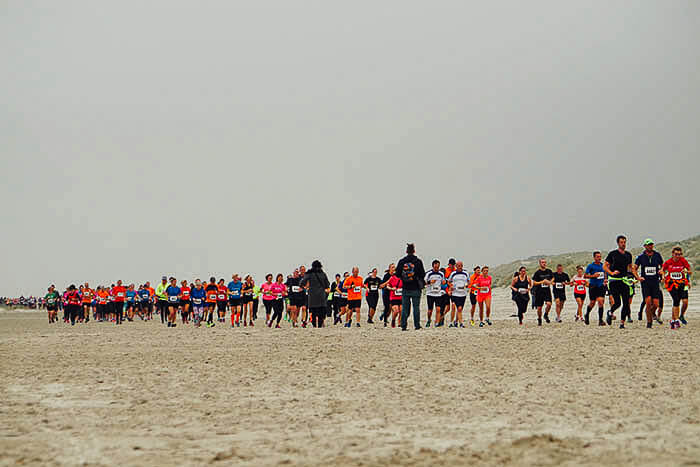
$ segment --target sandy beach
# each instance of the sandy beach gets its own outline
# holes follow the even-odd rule
[[[0,465],[363,465],[700,465],[700,362],[697,343],[700,338],[700,295],[693,289],[687,327],[672,332],[666,323],[651,330],[636,322],[627,329],[588,327],[573,321],[575,303],[567,301],[563,323],[537,327],[531,311],[524,327],[518,327],[506,289],[496,291],[494,326],[456,330],[447,328],[405,332],[376,325],[349,330],[342,328],[270,330],[259,319],[255,328],[194,329],[191,325],[169,329],[159,324],[138,321],[119,327],[104,322],[84,325],[47,324],[44,312],[0,312],[0,397]],[[632,311],[636,319],[639,296]],[[671,315],[667,302],[664,319]]]

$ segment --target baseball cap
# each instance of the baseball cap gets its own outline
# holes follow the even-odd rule
[[[162,279],[163,280],[167,280],[167,276],[162,276],[161,280]]]
[[[654,242],[651,238],[647,238],[643,243],[644,246],[649,245],[653,245],[654,243]]]

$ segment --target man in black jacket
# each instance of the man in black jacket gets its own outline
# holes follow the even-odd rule
[[[401,259],[397,264],[395,275],[402,280],[403,284],[402,289],[402,306],[401,327],[404,332],[407,328],[407,321],[408,317],[411,312],[411,303],[413,306],[413,311],[414,325],[416,330],[421,329],[420,320],[420,302],[422,290],[425,285],[424,282],[425,272],[423,264],[420,258],[415,255],[415,248],[414,244],[408,244],[406,250],[407,256]]]

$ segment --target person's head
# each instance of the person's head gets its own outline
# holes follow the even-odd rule
[[[644,249],[647,254],[649,254],[653,253],[654,249],[654,242],[652,239],[648,238],[644,241],[643,245]]]
[[[408,243],[406,248],[406,252],[408,255],[412,255],[415,254],[415,245],[412,243]]]
[[[118,280],[117,282],[117,286],[122,286],[122,280]]]
[[[302,264],[299,268],[299,273],[302,277],[306,272],[306,267],[303,265]]]
[[[370,273],[370,274],[372,278],[376,278],[377,276],[378,271],[377,268],[373,268]]]
[[[683,251],[681,246],[674,246],[672,250],[672,255],[675,259],[682,258],[683,256]]]
[[[539,268],[543,270],[546,269],[547,264],[547,260],[544,258],[540,258],[539,261]]]
[[[167,283],[167,278],[166,276],[162,276],[161,280],[164,285]]]
[[[245,278],[246,283],[250,283],[252,281],[252,277],[250,275],[246,275]]]
[[[182,280],[181,283],[182,287],[186,287],[187,285],[187,280]]]
[[[624,250],[626,247],[627,238],[623,235],[618,235],[616,241],[619,249]]]
[[[396,270],[396,266],[395,263],[390,263],[388,267],[388,271],[390,275],[394,275]]]
[[[48,292],[53,292],[55,288],[53,285],[50,285],[48,289]]]
[[[299,270],[297,269],[296,268],[293,272],[292,276],[295,278],[298,278],[299,276]]]
[[[527,272],[527,268],[525,266],[521,266],[518,270],[518,274],[522,276],[526,274]]]
[[[87,282],[85,282],[84,287],[85,289],[89,289],[89,283]]]
[[[359,267],[356,266],[352,268],[352,275],[353,277],[357,277],[359,274]]]
[[[593,259],[595,263],[600,263],[602,258],[602,255],[600,251],[594,251],[593,254]]]
[[[482,276],[487,276],[489,271],[489,267],[485,265],[481,268],[481,272]]]
[[[312,263],[312,269],[318,270],[322,269],[322,263],[318,260],[314,260]]]
[[[133,292],[135,285],[133,283],[129,285],[129,290],[132,290]]]
[[[278,273],[276,277],[276,282],[278,283],[282,283],[284,278],[283,274],[279,273]]]
[[[562,273],[563,271],[563,266],[562,264],[558,264],[556,268],[556,270],[558,273]]]
[[[463,262],[461,261],[457,261],[455,266],[457,271],[460,272],[463,270]]]
[[[201,288],[202,287],[202,283],[200,279],[198,278],[196,279],[195,280],[195,285],[197,288]]]
[[[215,277],[210,277],[210,282],[211,284],[215,284],[216,280]]]
[[[146,289],[147,288],[150,288],[150,283],[148,280],[145,284]]]
[[[481,269],[480,266],[475,266],[473,270],[475,274],[479,274],[481,273]]]
[[[222,278],[218,281],[218,285],[220,286],[224,285],[225,282],[223,278]]]
[[[450,267],[454,268],[456,262],[455,258],[450,258],[448,261],[448,267]]]
[[[576,267],[577,275],[581,276],[582,275],[584,270],[582,265],[577,265]]]
[[[337,273],[335,276],[335,278],[337,282],[340,281],[341,277],[341,275]]]
[[[68,287],[68,291],[74,291],[76,290],[76,286],[72,284]]]
[[[344,271],[343,278],[345,278],[349,277],[350,273],[349,275],[349,272],[346,271],[345,273]]]
[[[265,275],[266,282],[271,283],[273,276],[271,273],[269,273]]]
[[[176,278],[174,277],[170,277],[169,281],[172,286],[176,286],[177,285]]]
[[[432,268],[435,272],[439,271],[440,267],[440,261],[437,259],[436,259],[432,261]]]
[[[80,291],[82,292],[84,290],[82,285],[80,285],[79,288]]]

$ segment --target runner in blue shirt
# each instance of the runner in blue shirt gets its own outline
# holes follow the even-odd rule
[[[590,324],[589,315],[597,302],[599,317],[599,326],[605,326],[606,324],[603,318],[605,297],[606,293],[605,280],[605,272],[602,263],[602,256],[600,251],[595,251],[593,255],[594,262],[589,264],[585,271],[584,277],[589,280],[589,303],[585,317],[585,321],[586,325]]]

